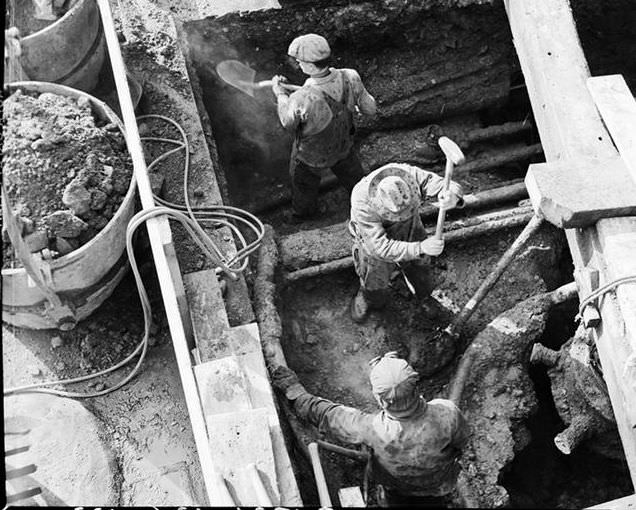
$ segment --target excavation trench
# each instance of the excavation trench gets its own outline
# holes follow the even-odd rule
[[[438,370],[449,346],[435,340],[437,328],[445,327],[476,290],[531,216],[523,191],[509,192],[523,177],[529,163],[544,161],[502,5],[466,1],[370,2],[322,2],[293,2],[293,6],[187,22],[184,27],[190,60],[197,76],[202,117],[210,122],[213,144],[218,152],[227,201],[257,213],[275,228],[277,238],[258,265],[253,299],[267,358],[278,364],[285,358],[310,392],[369,411],[376,409],[368,381],[368,360],[404,344],[422,377],[421,390],[427,399],[447,395],[458,361]],[[349,199],[330,174],[324,175],[321,201],[328,207],[323,217],[295,226],[284,222],[284,211],[289,208],[289,155],[292,138],[279,124],[270,89],[256,91],[253,97],[227,85],[215,72],[216,63],[237,58],[255,69],[257,81],[282,73],[293,83],[302,84],[303,77],[284,56],[292,36],[317,31],[330,40],[335,67],[354,67],[378,102],[379,115],[358,123],[357,142],[363,164],[368,172],[390,161],[408,162],[440,173],[444,159],[435,142],[443,134],[458,142],[468,159],[465,168],[458,167],[456,178],[471,195],[505,187],[498,199],[448,214],[449,241],[444,252],[433,264],[434,296],[440,304],[438,318],[425,317],[399,274],[394,275],[388,307],[372,314],[365,324],[354,324],[349,315],[349,302],[359,285],[349,257],[351,241],[346,230]],[[555,409],[544,370],[528,364],[532,343],[542,341],[556,350],[573,334],[575,301],[536,311],[532,301],[523,305],[517,337],[492,332],[493,320],[527,298],[553,290],[572,280],[572,268],[563,233],[546,223],[532,237],[462,330],[462,349],[480,334],[490,342],[493,359],[480,359],[484,380],[470,380],[460,406],[477,429],[467,450],[457,501],[479,506],[577,506],[597,503],[629,493],[629,477],[623,462],[588,452],[583,445],[571,458],[559,453],[551,439],[565,426]],[[588,1],[574,3],[582,26],[581,36],[592,67],[605,72],[622,72],[633,85],[636,69],[615,55],[607,61],[598,30],[611,32],[616,48],[632,44],[616,38],[614,28],[626,35],[629,25],[619,21],[622,3],[616,1],[609,15],[602,17]],[[362,484],[363,465],[326,452],[323,459],[334,502],[338,488]],[[310,471],[291,434],[288,442],[297,464],[305,504],[318,503]],[[517,219],[463,235],[481,221],[513,217]],[[435,214],[424,210],[425,224],[434,229]],[[317,433],[303,428],[304,441]],[[594,469],[577,469],[589,459]],[[499,412],[495,406],[509,406],[508,412]],[[548,484],[545,472],[555,473]],[[500,358],[498,348],[509,354]]]

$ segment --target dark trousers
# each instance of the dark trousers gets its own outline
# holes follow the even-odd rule
[[[292,209],[294,214],[298,216],[310,216],[318,212],[318,202],[319,186],[323,169],[312,167],[292,156],[290,168],[292,195]],[[331,169],[338,179],[340,184],[346,189],[349,195],[358,181],[365,175],[356,149],[352,148],[347,156],[334,164]]]

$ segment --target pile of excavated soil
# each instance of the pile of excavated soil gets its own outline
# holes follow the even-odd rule
[[[127,151],[124,136],[115,124],[104,124],[94,118],[89,101],[83,98],[75,99],[47,92],[37,95],[17,91],[4,101],[3,122],[3,167],[4,183],[11,206],[18,217],[24,239],[31,252],[41,252],[46,259],[61,256],[85,244],[104,228],[117,210],[128,190],[132,174],[132,167]],[[20,262],[15,257],[7,235],[3,231],[3,267],[21,267]]]

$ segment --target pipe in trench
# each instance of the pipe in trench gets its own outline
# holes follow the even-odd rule
[[[500,151],[496,154],[468,162],[458,168],[458,173],[463,174],[471,172],[479,172],[496,169],[498,167],[525,160],[543,153],[542,146],[538,144],[528,146]],[[280,196],[270,201],[258,204],[251,210],[255,214],[260,214],[283,206],[291,201],[291,194],[289,190],[285,190]],[[319,186],[319,190],[324,191],[332,189],[337,186],[338,180],[335,175],[329,174],[321,179]],[[412,163],[417,164],[430,165],[430,161],[426,160],[417,161],[413,159]],[[442,171],[443,167],[434,167],[430,171]]]
[[[500,230],[517,227],[527,222],[532,219],[534,215],[531,207],[521,207],[508,210],[504,217],[478,222],[469,226],[463,226],[456,222],[450,225],[448,230],[444,234],[445,242],[450,243],[467,240],[479,236],[495,232]],[[353,267],[353,258],[349,256],[343,258],[297,270],[284,274],[282,278],[285,283],[294,282],[302,279],[329,274],[344,269]]]

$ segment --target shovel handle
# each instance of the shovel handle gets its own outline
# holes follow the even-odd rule
[[[254,88],[260,88],[271,87],[273,84],[273,80],[269,79],[271,80],[265,80],[257,82],[254,84]],[[301,88],[301,86],[297,85],[290,84],[284,83],[279,83],[280,86],[288,90],[293,91],[297,90]]]

